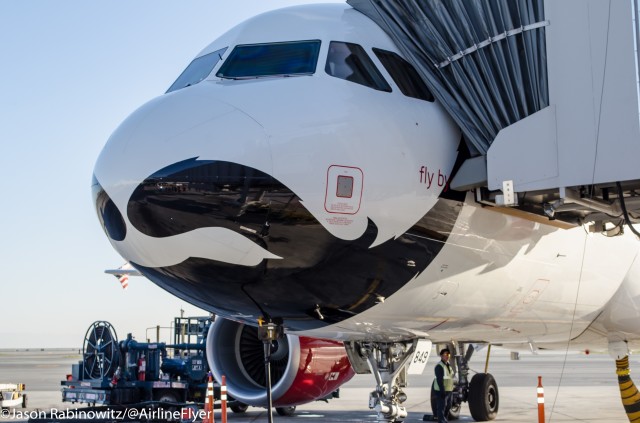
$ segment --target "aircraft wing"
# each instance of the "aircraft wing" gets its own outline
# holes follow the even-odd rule
[[[142,276],[142,274],[136,269],[127,262],[127,263],[116,269],[106,269],[104,272],[108,274],[115,275],[113,276],[119,277],[123,275],[136,276]]]

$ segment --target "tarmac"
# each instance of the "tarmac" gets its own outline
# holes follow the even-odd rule
[[[498,383],[500,398],[499,412],[495,422],[538,422],[537,387],[538,376],[542,376],[545,393],[545,422],[628,422],[620,400],[614,361],[606,354],[549,353],[545,352],[539,354],[521,353],[519,361],[511,360],[508,351],[493,348],[488,369]],[[79,406],[61,402],[60,382],[71,370],[71,365],[80,360],[79,349],[33,349],[29,350],[0,350],[0,383],[25,383],[29,407],[12,409],[0,417],[0,421],[21,422],[30,417],[27,413],[73,410]],[[315,402],[298,406],[294,417],[281,417],[274,412],[273,421],[290,423],[307,422],[376,422],[376,414],[368,408],[368,396],[374,385],[373,375],[358,375],[340,388],[340,398],[326,402]],[[430,413],[429,392],[433,369],[438,357],[432,355],[423,375],[409,376],[409,385],[405,390],[409,398],[405,404],[409,413],[404,422],[421,422],[425,413]],[[239,414],[229,413],[228,421],[233,423],[268,422],[266,409],[250,407],[246,413]],[[476,353],[470,364],[472,371],[484,371],[486,349]],[[631,356],[631,376],[640,371],[640,356]],[[472,422],[467,405],[463,404],[459,422]],[[216,423],[221,421],[220,411],[216,411]]]

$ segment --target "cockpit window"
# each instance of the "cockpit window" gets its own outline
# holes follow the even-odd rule
[[[215,66],[221,59],[227,48],[227,47],[224,48],[194,59],[167,91],[167,93],[187,87],[196,84],[200,82],[209,75]]]
[[[412,65],[397,54],[393,52],[380,49],[374,48],[374,52],[403,94],[406,96],[431,102],[434,102],[434,97],[421,78],[416,70]]]
[[[334,77],[357,83],[381,91],[391,92],[391,88],[379,71],[373,62],[360,45],[349,43],[332,41],[329,47],[329,51],[325,68],[326,73]]]
[[[302,41],[245,45],[237,45],[217,73],[217,77],[228,78],[252,78],[270,76],[309,75],[315,73],[321,42],[318,40]]]

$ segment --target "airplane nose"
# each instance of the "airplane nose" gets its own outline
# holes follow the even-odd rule
[[[392,240],[370,249],[378,233],[378,227],[371,220],[362,236],[354,241],[333,236],[304,205],[303,200],[288,185],[292,177],[307,178],[307,174],[287,175],[288,180],[279,180],[273,169],[268,135],[259,123],[241,110],[216,99],[214,92],[200,84],[161,97],[140,108],[117,129],[104,147],[95,167],[93,192],[98,216],[114,248],[148,279],[176,296],[206,310],[247,322],[254,322],[259,315],[281,316],[297,329],[310,329],[341,321],[372,307],[398,290],[425,268],[442,243],[425,240]]]
[[[95,165],[94,174],[98,181],[108,192],[121,212],[138,184],[161,170],[188,159],[215,160],[246,164],[268,173],[272,171],[268,142],[264,129],[255,119],[229,104],[215,98],[215,91],[204,86],[197,86],[160,96],[139,108],[120,125],[106,143]]]
[[[94,170],[93,193],[98,217],[107,235],[118,252],[125,257],[140,264],[156,267],[176,263],[194,254],[204,257],[211,257],[216,252],[186,251],[171,237],[201,228],[213,227],[222,228],[227,227],[218,220],[222,209],[229,213],[241,214],[247,208],[238,203],[220,201],[220,194],[235,189],[238,183],[270,179],[271,161],[267,137],[261,125],[245,113],[225,102],[217,100],[210,89],[185,89],[155,99],[143,106],[126,119],[110,138],[99,156]],[[250,245],[236,251],[240,258],[231,257],[229,252],[215,255],[228,262],[255,263],[269,254],[247,255],[249,250],[256,250]],[[223,240],[242,244],[242,236],[230,236]],[[168,250],[157,256],[158,244]],[[215,191],[214,197],[206,195]],[[186,235],[179,242],[186,242]]]

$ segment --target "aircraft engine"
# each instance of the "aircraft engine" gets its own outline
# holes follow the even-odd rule
[[[339,342],[292,335],[286,335],[275,343],[271,356],[272,401],[274,407],[293,406],[328,397],[343,384],[352,378],[354,374],[343,344]],[[267,406],[267,400],[263,342],[258,339],[257,328],[218,317],[209,329],[206,348],[208,362],[216,380],[220,381],[222,374],[226,376],[228,393],[236,400],[252,406]]]

